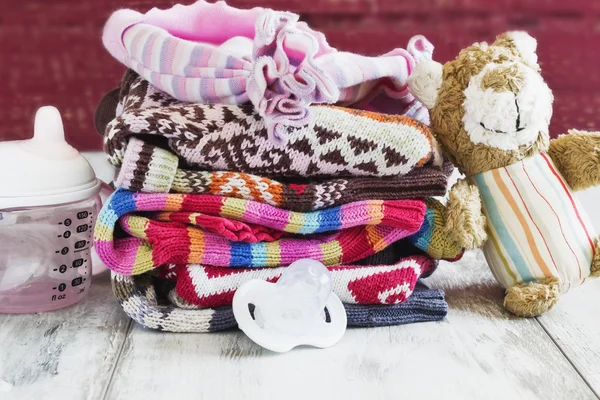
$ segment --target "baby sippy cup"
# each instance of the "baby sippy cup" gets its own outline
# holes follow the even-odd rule
[[[71,305],[82,299],[89,290],[91,279],[91,261],[92,231],[100,203],[101,182],[96,178],[93,170],[85,158],[65,141],[61,116],[55,107],[41,107],[36,114],[33,139],[0,143],[0,313],[24,313],[50,311]]]

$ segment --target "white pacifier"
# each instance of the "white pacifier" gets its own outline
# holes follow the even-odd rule
[[[236,292],[233,299],[233,313],[240,329],[254,342],[267,349],[277,352],[286,352],[299,345],[308,345],[321,348],[331,347],[341,339],[346,329],[347,321],[346,313],[342,303],[333,291],[330,273],[324,265],[317,261],[309,259],[303,259],[295,262],[286,269],[277,283],[271,283],[261,280],[252,280],[242,285]]]

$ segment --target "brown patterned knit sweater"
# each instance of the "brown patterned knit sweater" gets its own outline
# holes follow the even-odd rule
[[[199,194],[210,194],[251,200],[294,211],[313,211],[357,201],[376,199],[381,200],[391,200],[414,199],[436,196],[443,196],[447,188],[448,177],[454,169],[450,162],[444,162],[442,169],[430,164],[414,169],[406,175],[378,178],[374,177],[364,177],[306,180],[297,178],[292,181],[282,181],[245,173],[224,171],[196,171],[178,168],[179,161],[177,156],[166,150],[132,136],[126,149],[118,176],[115,180],[115,186],[138,192],[153,193],[165,193],[169,192]]]
[[[407,117],[378,114],[371,112],[317,105],[313,109],[315,125],[290,130],[288,145],[278,146],[268,139],[264,122],[250,105],[233,106],[193,104],[182,103],[159,91],[130,70],[122,81],[116,118],[106,125],[104,146],[110,161],[117,166],[122,166],[129,139],[133,136],[139,137],[146,142],[153,141],[167,147],[178,156],[183,164],[195,170],[216,171],[232,171],[265,176],[292,177],[355,177],[359,176],[388,177],[404,175],[428,163],[441,164],[441,157],[428,127]],[[97,115],[97,122],[105,119]]]

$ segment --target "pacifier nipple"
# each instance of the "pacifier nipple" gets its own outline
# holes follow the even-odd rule
[[[332,292],[330,274],[323,264],[309,259],[303,259],[294,263],[286,269],[272,291],[267,291],[261,299],[260,307],[255,307],[255,319],[259,325],[268,326],[282,332],[289,332],[295,334],[305,334],[311,327],[315,319],[322,316],[327,302]]]
[[[320,347],[329,347],[341,339],[346,327],[346,316],[344,308],[338,297],[333,293],[330,273],[325,266],[318,261],[304,259],[295,262],[286,269],[276,284],[258,280],[254,280],[246,283],[237,290],[233,300],[233,311],[239,326],[253,341],[270,350],[282,352],[287,351],[296,346],[304,344]]]

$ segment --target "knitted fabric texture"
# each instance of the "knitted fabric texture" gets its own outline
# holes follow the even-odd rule
[[[399,260],[393,265],[345,266],[328,267],[331,274],[333,290],[343,303],[352,304],[395,304],[405,302],[413,291],[419,277],[433,270],[436,262],[429,257],[423,256],[411,256]],[[275,282],[280,278],[286,268],[239,269],[212,267],[207,267],[199,265],[176,266],[177,273],[176,288],[170,293],[190,305],[202,307],[217,307],[231,304],[236,290],[245,283],[253,279]]]
[[[425,200],[427,207],[426,214],[422,225],[419,231],[407,239],[418,248],[425,250],[427,254],[436,259],[443,259],[447,261],[458,261],[462,256],[465,249],[455,242],[445,229],[446,225],[446,219],[445,206],[441,204],[437,199],[429,198]]]
[[[414,247],[408,239],[403,239],[374,254],[353,263],[352,266],[390,266],[395,265],[403,261],[419,256],[423,256],[428,257],[426,253]],[[165,264],[151,272],[161,279],[167,280],[175,282],[178,280],[178,271],[181,271],[184,266],[175,264]],[[427,278],[435,271],[438,265],[438,260],[432,260],[433,264],[427,263],[422,265],[422,271],[421,278]],[[205,268],[213,268],[211,267],[205,267],[199,264],[193,264],[194,267]],[[214,267],[218,268],[223,271],[222,267]]]
[[[274,267],[288,265],[299,259],[311,258],[328,265],[346,265],[378,252],[405,237],[420,250],[445,258],[454,259],[462,255],[462,250],[448,242],[442,229],[435,224],[444,222],[438,209],[431,209],[428,220],[425,202],[417,200],[383,201],[365,201],[308,213],[296,213],[245,200],[212,196],[176,194],[141,194],[119,189],[110,198],[98,217],[94,234],[96,250],[103,262],[113,271],[127,275],[138,275],[164,264],[188,264],[199,263],[209,266],[234,267]],[[170,220],[172,214],[177,222],[161,222],[135,213],[157,211],[182,212],[174,214],[161,213],[163,220]],[[114,233],[118,223],[128,236],[116,239]],[[249,242],[228,239],[225,235],[231,235],[238,239],[244,235]],[[278,239],[272,235],[274,230],[288,234]],[[211,232],[198,228],[198,221],[210,228]],[[259,241],[268,238],[269,233],[274,241]],[[252,225],[256,220],[262,228]],[[257,237],[257,231],[264,236]]]
[[[198,309],[186,309],[170,304],[166,298],[170,288],[164,289],[165,282],[147,274],[136,276],[124,276],[113,272],[111,276],[113,291],[126,314],[144,327],[161,331],[178,332],[214,332],[236,327],[237,325],[231,307],[227,306],[218,308]],[[442,291],[429,289],[418,284],[413,293],[406,302],[393,305],[370,305],[344,304],[349,326],[361,326],[368,327],[396,325],[420,322],[442,320],[447,314],[447,305]]]
[[[237,106],[176,103],[175,100],[138,77],[132,80],[130,76],[125,78],[121,92],[126,92],[118,108],[124,111],[107,125],[104,140],[104,149],[111,163],[117,167],[122,166],[129,138],[135,135],[145,141],[162,141],[179,157],[180,162],[196,170],[242,172],[256,175],[286,177],[351,176],[378,176],[385,177],[403,175],[431,161],[441,167],[442,161],[429,127],[405,116],[395,116],[328,106],[313,106],[314,125],[291,129],[288,134],[290,142],[285,146],[279,146],[268,140],[264,121],[249,104]]]
[[[115,180],[115,186],[133,191],[149,193],[166,193],[170,191],[178,193],[210,194],[251,200],[294,211],[312,211],[345,204],[352,202],[372,199],[391,200],[414,199],[444,195],[447,188],[448,177],[453,171],[452,163],[445,161],[442,168],[429,164],[403,175],[380,178],[373,177],[365,178],[360,177],[331,179],[324,179],[316,182],[299,179],[288,182],[283,182],[265,177],[237,172],[220,171],[216,172],[179,169],[179,158],[170,152],[150,143],[146,143],[135,137],[131,137],[127,146],[119,173]]]
[[[310,104],[319,103],[365,106],[379,94],[384,94],[390,108],[413,115],[428,123],[428,112],[408,91],[407,78],[418,61],[432,58],[433,46],[423,36],[416,36],[409,42],[408,50],[396,49],[380,57],[369,57],[338,51],[327,44],[323,34],[313,31],[294,14],[267,9],[237,10],[221,2],[214,4],[199,1],[189,6],[179,5],[167,10],[153,9],[144,15],[132,10],[120,10],[114,13],[106,23],[103,36],[104,45],[114,57],[137,72],[158,88],[183,101],[208,104],[242,104],[250,101],[265,120],[269,136],[274,142],[285,143],[288,138],[288,128],[310,124],[313,116]]]
[[[380,251],[389,245],[416,232],[421,228],[426,210],[424,201],[415,200],[385,201],[365,201],[309,213],[297,213],[246,200],[204,195],[166,194],[141,194],[119,189],[110,198],[98,217],[95,232],[95,244],[98,255],[109,268],[121,274],[141,274],[163,264],[183,264],[200,263],[213,266],[234,267],[270,267],[288,265],[301,258],[312,258],[328,265],[348,264]],[[260,223],[261,227],[289,233],[299,234],[268,242],[253,238],[253,223]],[[134,214],[143,211],[179,211],[185,214],[175,214],[177,222],[163,222]],[[120,218],[120,225],[129,237],[115,240],[113,231]],[[240,230],[251,243],[230,239],[232,234],[241,237]],[[198,221],[210,228],[211,232],[196,227]],[[239,221],[241,225],[227,225],[226,221]],[[188,224],[181,223],[182,218],[189,220]],[[164,218],[170,220],[169,214],[163,214]]]

